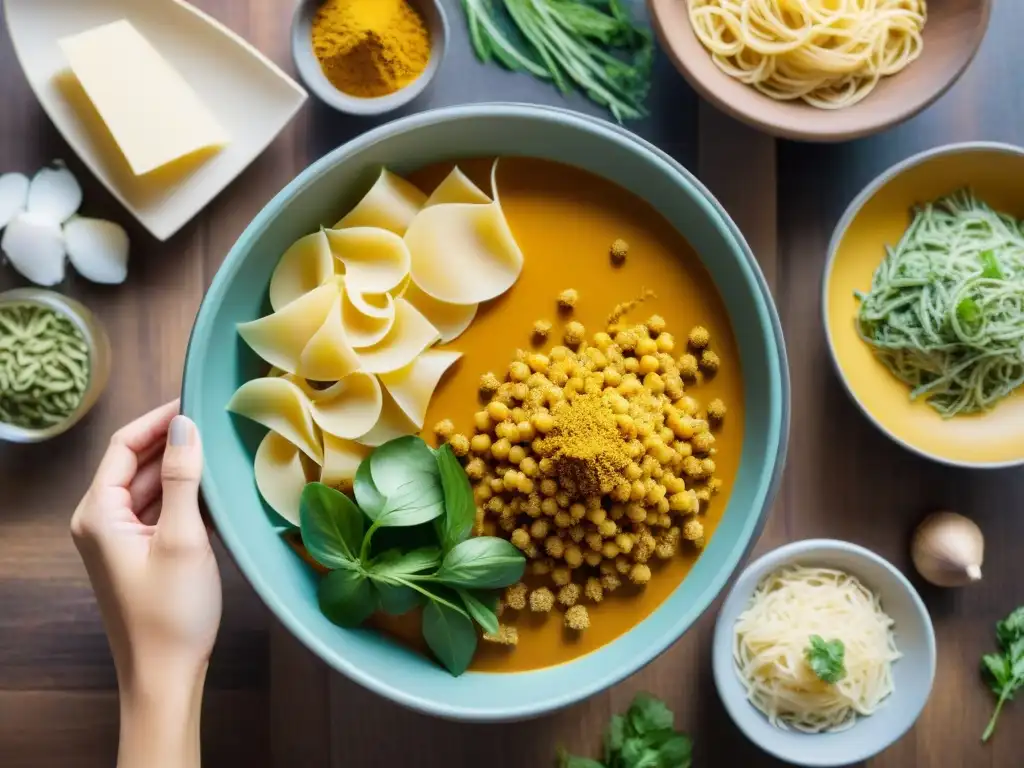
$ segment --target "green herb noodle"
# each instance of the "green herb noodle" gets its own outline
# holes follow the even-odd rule
[[[861,337],[896,377],[911,387],[910,399],[923,398],[945,418],[989,410],[1024,383],[1024,234],[1021,221],[993,210],[966,189],[917,209],[911,225],[895,248],[891,248],[875,273],[869,293],[855,292],[861,303],[856,322]]]
[[[9,306],[0,306],[0,422],[28,429],[42,429],[61,423],[77,409],[87,389],[90,375],[89,350],[83,335],[67,316],[49,308],[33,304],[17,304]]]

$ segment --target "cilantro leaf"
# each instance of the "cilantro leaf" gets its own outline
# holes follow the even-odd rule
[[[844,663],[845,657],[845,646],[841,640],[825,641],[820,635],[812,635],[809,639],[809,645],[805,650],[805,657],[809,666],[818,678],[827,684],[835,684],[844,678],[846,674]]]
[[[982,736],[982,742],[987,741],[991,737],[1002,708],[1005,702],[1013,699],[1014,695],[1024,684],[1024,606],[1018,608],[996,625],[996,633],[1001,652],[982,656],[982,675],[998,699],[992,716]]]
[[[653,731],[673,728],[674,722],[673,714],[663,702],[647,693],[640,693],[635,698],[628,711],[627,716],[630,725],[637,735],[641,735]]]

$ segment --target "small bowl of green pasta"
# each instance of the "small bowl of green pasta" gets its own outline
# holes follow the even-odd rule
[[[110,343],[105,331],[90,310],[75,300],[51,291],[25,287],[0,294],[0,440],[19,443],[38,443],[64,433],[78,422],[93,406],[105,387],[110,369]]]
[[[823,312],[829,347],[838,372],[852,398],[881,430],[909,449],[936,461],[972,468],[993,468],[1024,464],[1024,198],[1018,182],[1024,172],[1024,149],[990,142],[943,146],[914,156],[884,172],[853,201],[835,230],[823,282]]]

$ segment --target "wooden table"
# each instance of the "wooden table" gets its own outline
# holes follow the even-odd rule
[[[939,646],[939,672],[929,705],[913,731],[869,764],[872,768],[1019,766],[1024,748],[1024,704],[1009,704],[992,745],[977,741],[994,702],[977,678],[978,657],[993,647],[993,623],[1024,600],[1017,541],[1024,541],[1024,472],[965,472],[933,465],[896,447],[865,420],[847,398],[831,370],[819,318],[819,284],[828,238],[844,206],[878,171],[913,152],[950,141],[985,139],[1024,143],[1024,103],[1012,81],[1024,62],[1016,30],[1024,29],[1024,7],[1004,0],[996,8],[988,40],[979,57],[953,91],[923,115],[881,136],[840,146],[812,146],[772,141],[702,105],[662,57],[658,64],[651,119],[629,127],[664,147],[701,176],[732,213],[754,247],[775,294],[789,346],[793,393],[792,439],[785,481],[756,553],[802,537],[838,537],[869,546],[911,573],[906,543],[913,524],[929,509],[948,506],[972,515],[989,535],[985,582],[965,592],[920,588],[935,620]],[[95,309],[109,330],[116,353],[111,387],[90,417],[66,437],[40,447],[0,446],[0,764],[6,767],[113,766],[117,725],[115,677],[92,594],[67,532],[68,520],[110,435],[120,424],[177,394],[187,335],[204,291],[232,242],[266,201],[310,161],[375,123],[336,115],[312,102],[248,170],[169,243],[158,243],[144,233],[76,160],[39,108],[20,74],[6,32],[0,43],[0,170],[31,172],[55,157],[64,157],[85,184],[85,212],[127,223],[133,243],[131,275],[124,287],[97,287],[71,276],[65,289]],[[714,608],[668,652],[630,680],[567,711],[525,724],[466,727],[412,714],[356,687],[310,656],[276,624],[226,557],[221,557],[226,592],[224,623],[211,667],[204,714],[204,761],[211,766],[426,766],[547,766],[558,743],[583,752],[596,749],[603,724],[641,688],[666,698],[696,742],[697,766],[779,766],[748,743],[728,719],[717,698],[709,668]],[[452,47],[436,88],[411,109],[494,99],[565,103],[542,84],[474,62],[456,0],[445,0],[453,26]],[[198,4],[290,69],[286,35],[291,5],[277,0],[202,0]],[[0,290],[20,283],[7,268],[0,270]],[[597,113],[578,97],[569,106]]]

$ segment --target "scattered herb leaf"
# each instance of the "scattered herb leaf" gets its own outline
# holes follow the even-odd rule
[[[373,613],[376,603],[373,586],[363,572],[351,570],[334,570],[325,575],[321,581],[318,590],[318,599],[321,610],[331,621],[340,626],[348,628],[359,626]]]
[[[978,322],[981,318],[981,310],[976,301],[970,298],[964,298],[957,304],[956,311],[958,318],[964,323],[970,325]]]
[[[604,756],[602,762],[583,757],[573,756],[560,747],[557,757],[558,768],[690,768],[692,761],[692,743],[688,736],[675,730],[673,714],[664,703],[649,694],[643,693],[637,695],[626,714],[613,716],[604,734],[603,740]]]
[[[423,637],[434,654],[453,676],[459,676],[467,669],[475,653],[478,640],[476,631],[471,620],[463,614],[434,601],[429,603],[424,610],[422,628]]]
[[[506,587],[519,581],[525,569],[525,556],[507,540],[494,537],[478,537],[469,539],[459,544],[447,553],[436,576],[438,581],[453,586],[482,589],[496,589]]]
[[[300,530],[304,546],[314,559],[327,568],[351,568],[357,560],[364,534],[364,518],[358,507],[344,494],[323,484],[314,482],[306,485],[303,489],[300,502]]]
[[[374,521],[374,527],[408,527],[431,521],[444,513],[443,495],[438,478],[435,477],[432,484],[412,482],[387,498],[385,503]]]
[[[461,599],[470,617],[487,633],[499,633],[499,623],[495,611],[497,604],[497,597],[492,593],[476,593],[460,588],[456,588],[456,592]]]
[[[569,93],[574,84],[597,104],[607,107],[617,121],[640,118],[647,114],[644,104],[650,85],[654,49],[650,32],[634,23],[625,4],[618,0],[462,0],[474,49],[479,59],[485,62],[496,60],[511,71],[527,72],[540,79],[549,80],[563,93]]]
[[[992,735],[1003,706],[1006,701],[1013,699],[1014,695],[1024,684],[1024,606],[1020,606],[996,625],[997,640],[1001,649],[999,653],[987,654],[982,657],[982,674],[998,698],[994,712],[982,736],[982,741],[986,742]]]
[[[825,641],[820,635],[812,635],[809,639],[809,644],[805,651],[805,657],[809,666],[818,678],[827,684],[835,684],[845,677],[846,673],[844,664],[845,656],[845,646],[841,640]]]
[[[1004,275],[995,256],[994,251],[990,250],[982,251],[979,257],[983,267],[982,278],[995,279],[1000,280],[1004,279]]]
[[[370,568],[370,577],[385,578],[418,574],[430,570],[435,570],[441,565],[441,550],[436,547],[425,547],[402,553],[400,550],[390,550],[384,553],[374,560]]]
[[[449,445],[445,444],[438,450],[436,459],[442,486],[445,511],[444,515],[437,519],[439,528],[438,532],[443,550],[447,552],[470,537],[475,519],[475,504],[472,490],[468,478]]]
[[[420,437],[413,436],[403,436],[380,445],[368,458],[372,482],[379,493],[386,497],[390,497],[411,484],[427,483],[429,478],[434,478],[437,474],[436,461],[433,452]]]
[[[380,493],[374,484],[372,479],[370,465],[370,458],[368,457],[360,463],[354,478],[354,495],[359,506],[371,521],[376,519],[385,502],[385,498]]]
[[[407,585],[378,581],[374,578],[374,585],[379,595],[381,610],[389,615],[396,616],[403,615],[423,604],[426,598],[422,593]]]

